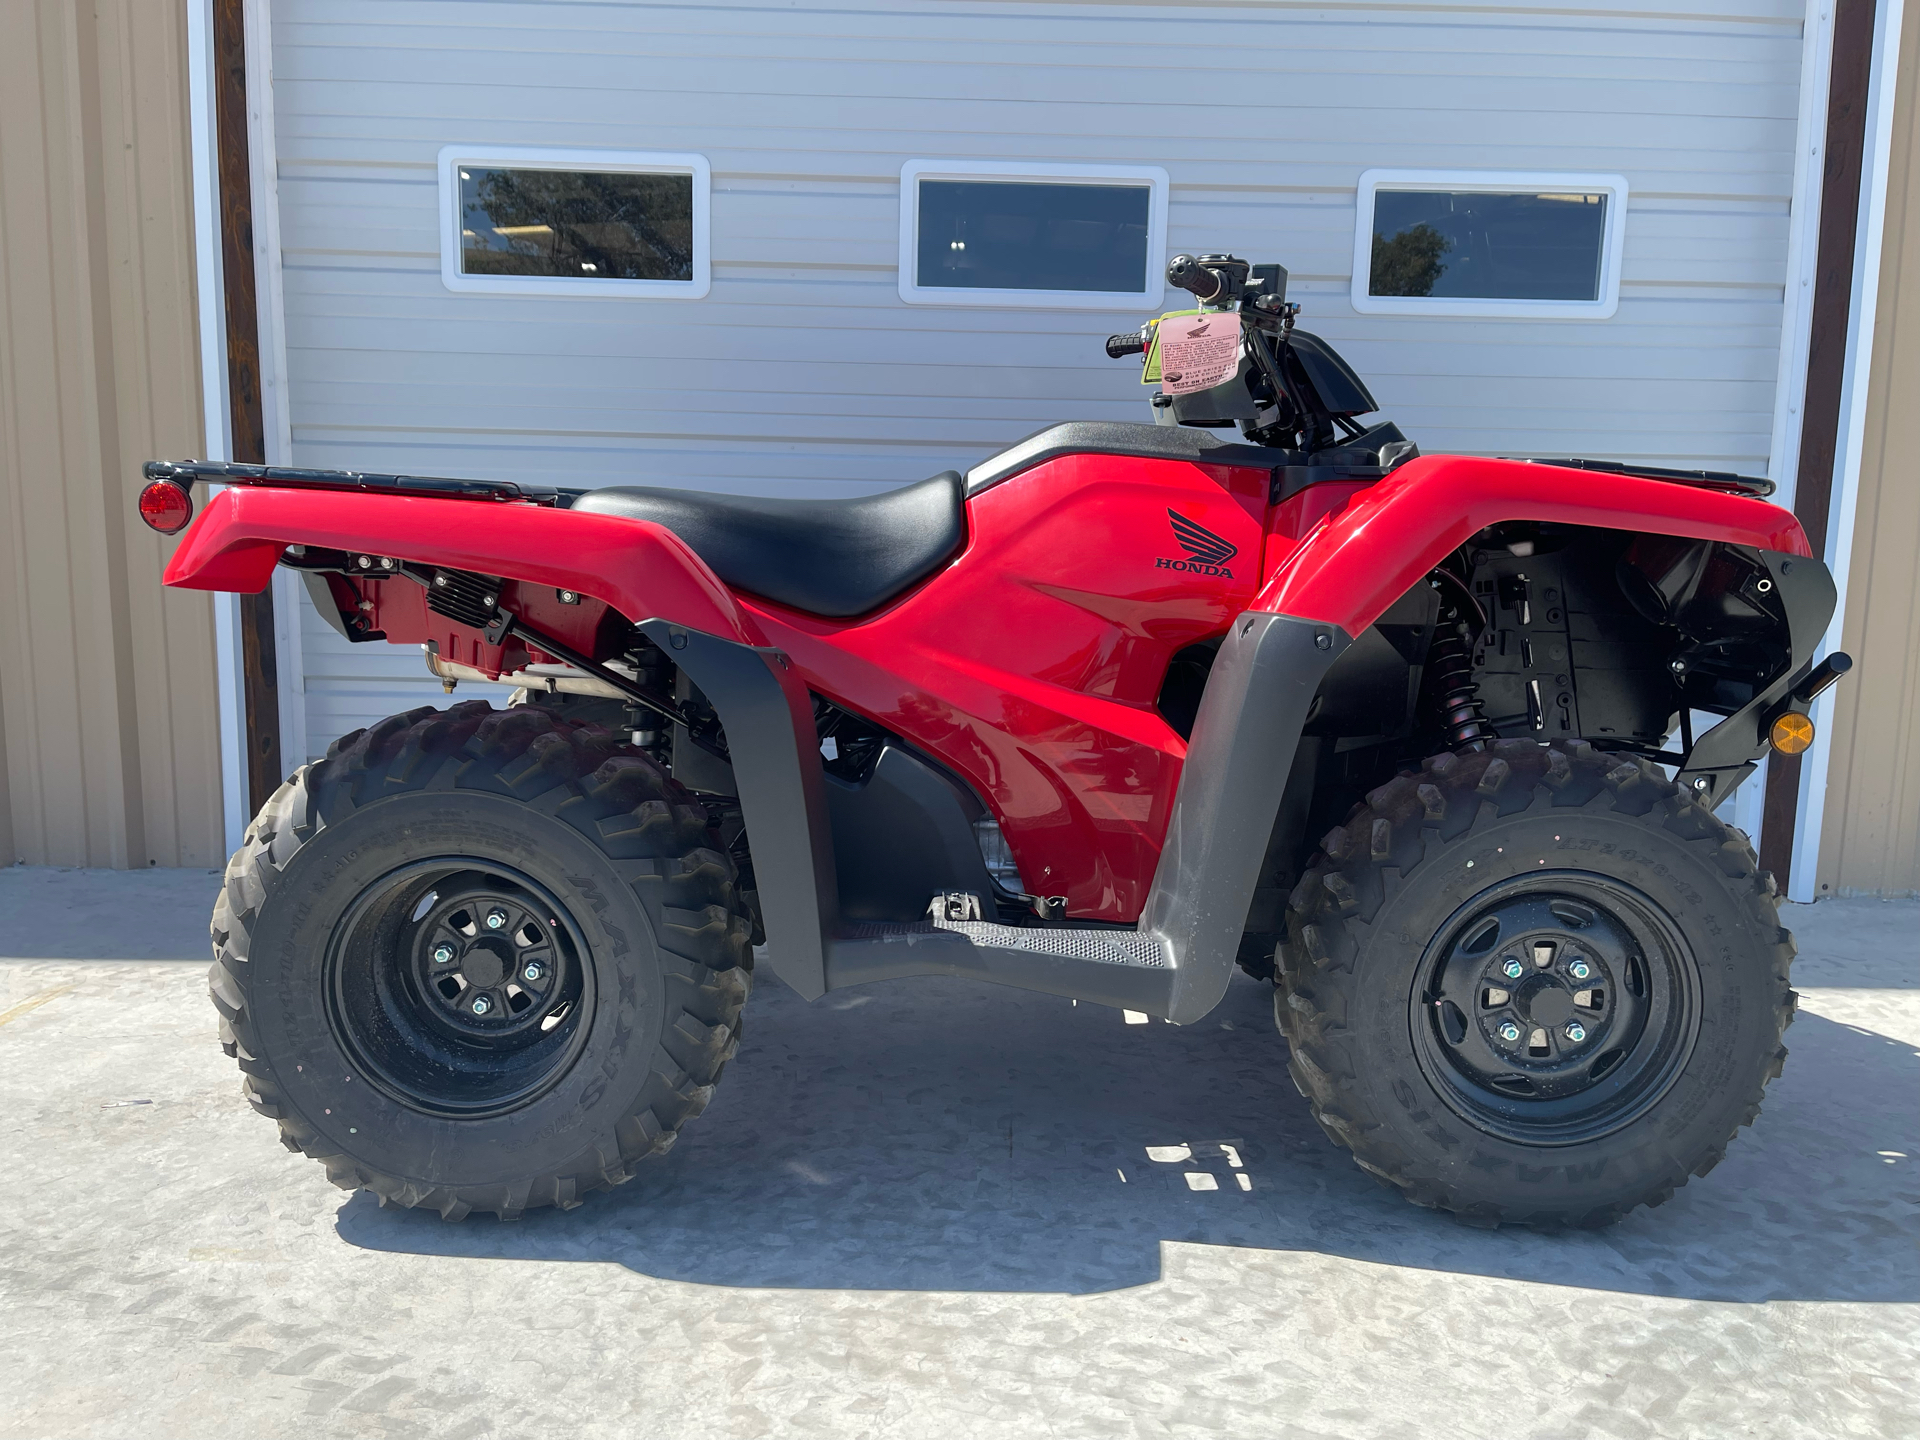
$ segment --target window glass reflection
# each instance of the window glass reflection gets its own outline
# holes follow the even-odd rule
[[[928,179],[919,182],[917,284],[923,287],[1090,292],[1140,292],[1146,289],[1147,237],[1151,188],[1144,186]]]
[[[1602,193],[1494,193],[1382,190],[1375,193],[1369,293],[1376,296],[1567,301],[1592,301],[1599,298],[1609,195]]]
[[[463,165],[458,169],[461,193],[461,272],[470,275],[519,276],[692,282],[693,275],[693,177],[689,174],[613,173],[520,169]]]

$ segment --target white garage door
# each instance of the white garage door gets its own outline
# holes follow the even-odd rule
[[[1801,7],[1786,0],[1698,1],[1674,18],[1652,4],[1441,7],[912,3],[617,5],[280,0],[272,29],[291,434],[297,464],[592,484],[637,481],[785,493],[857,493],[961,466],[1046,423],[1067,418],[1145,419],[1132,368],[1103,358],[1099,339],[1137,324],[1154,306],[1092,310],[907,305],[899,290],[901,167],[914,160],[1160,167],[1170,176],[1167,251],[1220,249],[1287,264],[1306,327],[1332,340],[1370,381],[1387,414],[1428,450],[1609,457],[1754,472],[1766,467],[1781,326],[1801,42]],[[442,282],[436,155],[444,145],[577,147],[700,155],[711,168],[711,290],[700,300],[453,293]],[[1609,318],[1356,313],[1350,291],[1359,177],[1380,168],[1617,174],[1630,184],[1616,310]],[[410,652],[345,644],[309,614],[302,628],[309,746],[441,693]]]

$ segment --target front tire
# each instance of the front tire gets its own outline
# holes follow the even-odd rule
[[[1757,872],[1750,845],[1649,763],[1576,743],[1513,740],[1477,753],[1439,756],[1371,793],[1346,824],[1333,830],[1291,896],[1275,1011],[1291,1048],[1290,1070],[1321,1124],[1363,1167],[1413,1201],[1482,1225],[1597,1226],[1664,1199],[1719,1161],[1736,1130],[1755,1119],[1765,1084],[1780,1073],[1795,997],[1787,983],[1793,941],[1779,924],[1771,879]]]
[[[449,1220],[485,1210],[505,1219],[621,1183],[704,1109],[735,1046],[751,973],[750,925],[706,813],[655,764],[594,726],[568,725],[533,707],[497,712],[481,701],[438,711],[425,707],[348,736],[278,789],[232,859],[214,915],[211,989],[228,1053],[239,1060],[248,1101],[278,1123],[284,1145],[320,1161],[336,1185],[372,1191],[383,1204],[434,1209]]]

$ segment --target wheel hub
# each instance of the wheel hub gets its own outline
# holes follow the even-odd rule
[[[1469,903],[1428,948],[1412,998],[1416,1051],[1424,1069],[1453,1107],[1486,1130],[1532,1143],[1575,1143],[1628,1123],[1663,1093],[1691,1048],[1696,1023],[1696,978],[1690,953],[1675,929],[1626,887],[1594,876],[1538,875],[1498,886]]]
[[[587,951],[577,929],[556,901],[529,878],[497,865],[447,860],[409,866],[369,886],[337,927],[330,947],[331,1001],[335,1029],[369,1081],[409,1107],[439,1114],[490,1115],[523,1105],[556,1083],[578,1054],[592,997],[591,976],[581,962]]]
[[[1530,1020],[1540,1025],[1557,1028],[1573,1017],[1576,1005],[1571,995],[1562,985],[1548,979],[1530,984],[1530,993],[1522,998],[1520,1005]]]
[[[469,986],[479,989],[486,989],[499,985],[507,972],[507,965],[483,943],[472,950],[463,961],[459,973]]]
[[[554,943],[555,916],[517,887],[481,882],[432,889],[415,905],[411,944],[413,976],[439,1024],[462,1038],[490,1043],[541,1025],[556,1009],[566,992],[567,965]]]

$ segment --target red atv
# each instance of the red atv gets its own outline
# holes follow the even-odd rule
[[[1763,480],[1599,463],[1418,455],[1353,372],[1328,344],[1294,327],[1282,269],[1218,255],[1176,258],[1168,273],[1201,307],[1107,342],[1110,354],[1152,352],[1155,424],[1057,424],[976,466],[860,500],[766,499],[637,486],[582,491],[494,482],[208,464],[149,464],[141,511],[169,534],[188,524],[194,480],[225,482],[178,546],[167,584],[252,593],[285,564],[349,640],[420,645],[435,676],[519,685],[513,704],[421,708],[348,735],[280,786],[230,863],[213,919],[212,993],[250,1101],[336,1181],[397,1205],[511,1217],[623,1182],[705,1108],[735,1046],[757,956],[804,996],[905,975],[962,975],[1194,1023],[1217,1005],[1236,963],[1273,984],[1293,1076],[1329,1135],[1406,1198],[1482,1223],[1605,1224],[1711,1168],[1781,1066],[1793,947],[1748,841],[1713,812],[1769,747],[1804,749],[1809,702],[1848,662],[1810,663],[1835,603],[1830,576]]]

